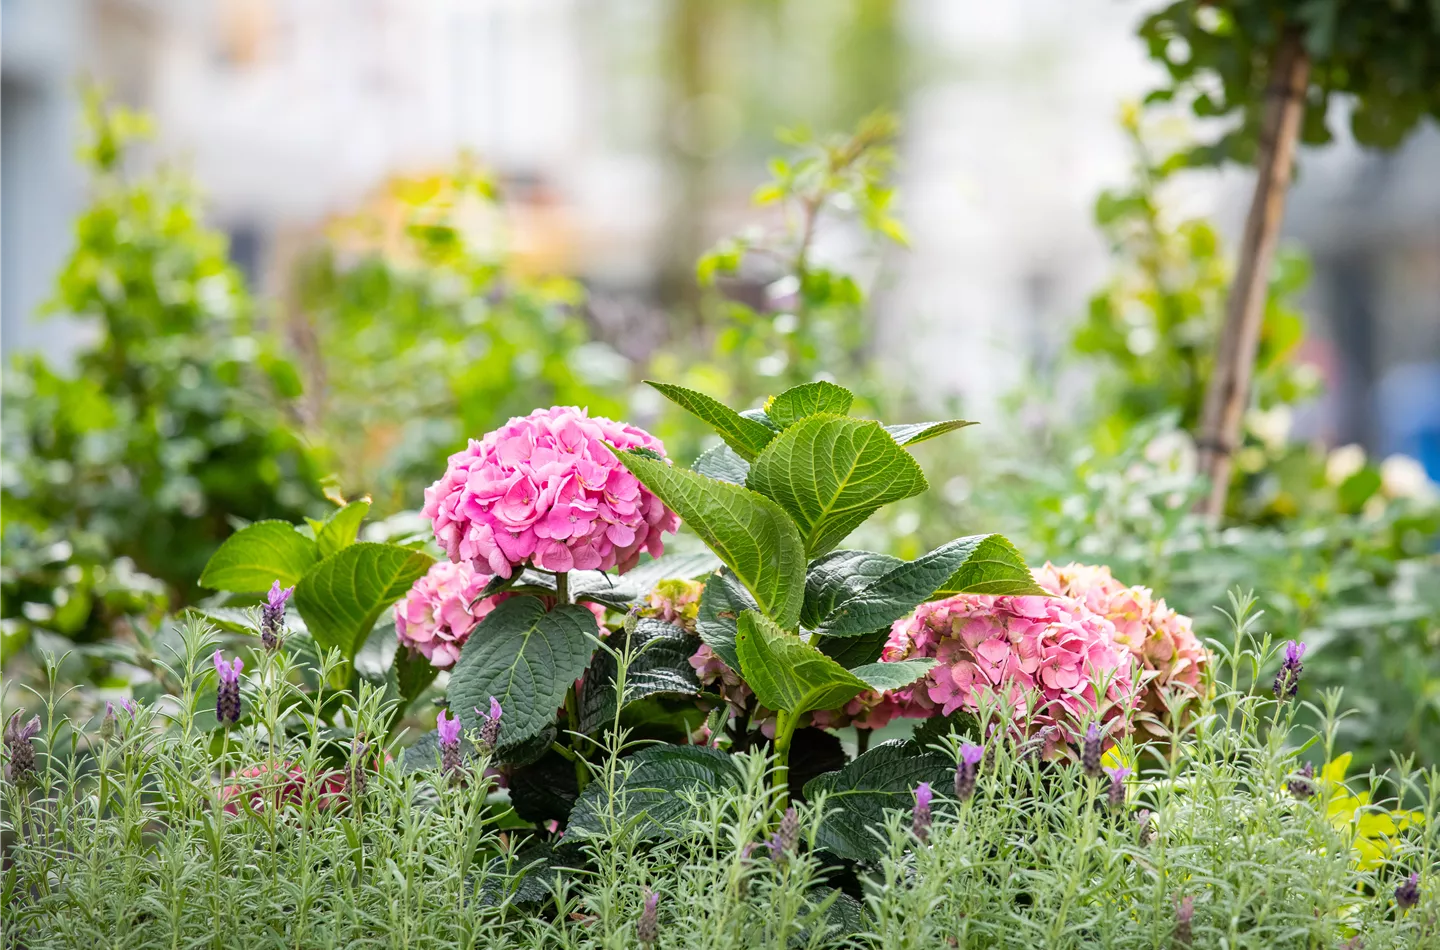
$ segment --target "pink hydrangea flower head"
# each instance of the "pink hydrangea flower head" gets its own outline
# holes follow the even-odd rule
[[[1114,625],[1069,598],[1029,596],[995,596],[964,594],[919,606],[913,615],[895,622],[881,658],[885,661],[932,656],[938,662],[925,679],[911,689],[906,714],[951,714],[961,709],[975,714],[1002,703],[1013,711],[1015,721],[1032,734],[1051,726],[1068,735],[1079,735],[1079,724],[1097,715],[1107,719],[1127,720],[1137,700],[1129,654],[1117,643]],[[914,699],[923,692],[929,708]]]
[[[397,638],[401,644],[423,655],[436,667],[447,668],[453,665],[475,625],[505,598],[504,594],[476,600],[490,577],[475,572],[469,564],[441,561],[433,565],[426,574],[416,581],[404,599],[395,606],[394,613]]]
[[[1124,646],[1148,675],[1141,702],[1147,713],[1158,716],[1166,709],[1164,692],[1181,689],[1197,695],[1200,691],[1203,671],[1209,662],[1208,652],[1194,633],[1190,618],[1169,609],[1163,599],[1154,598],[1151,590],[1143,587],[1128,587],[1113,577],[1108,567],[1074,564],[1059,567],[1049,563],[1034,572],[1037,581],[1045,590],[1080,601],[1088,610],[1109,620],[1116,629],[1116,642]]]
[[[664,455],[663,443],[643,430],[595,416],[575,407],[555,407],[516,418],[450,457],[446,473],[425,492],[424,514],[431,519],[436,539],[454,562],[469,564],[477,573],[511,577],[515,569],[528,564],[549,571],[630,569],[644,550],[657,557],[663,552],[662,534],[677,531],[679,518],[629,472],[606,444],[618,449],[643,448]]]

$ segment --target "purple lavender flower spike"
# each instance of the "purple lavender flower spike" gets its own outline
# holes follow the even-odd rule
[[[286,605],[293,593],[294,587],[282,588],[278,579],[273,582],[268,595],[266,604],[261,606],[261,615],[260,632],[263,646],[268,650],[275,650],[280,646],[284,625]]]
[[[928,782],[920,782],[915,789],[915,805],[913,811],[913,832],[922,844],[928,842],[928,834],[932,822],[931,805],[933,798],[933,790]]]
[[[1107,793],[1108,804],[1113,809],[1118,809],[1124,805],[1126,791],[1125,780],[1131,773],[1131,769],[1123,767],[1117,768],[1107,768],[1103,771],[1110,776],[1110,783]]]
[[[1273,690],[1277,700],[1284,701],[1295,698],[1303,671],[1302,658],[1307,648],[1306,644],[1291,640],[1286,643],[1282,665],[1275,678]]]
[[[771,857],[776,863],[783,863],[788,859],[788,855],[798,847],[799,839],[799,819],[795,808],[791,806],[786,811],[776,831],[772,836],[767,845],[770,851]]]
[[[1088,728],[1082,743],[1081,758],[1082,769],[1087,776],[1096,777],[1101,776],[1102,738],[1097,724],[1092,722]]]
[[[1316,787],[1314,782],[1315,768],[1313,763],[1307,762],[1300,767],[1295,776],[1287,780],[1287,788],[1291,795],[1298,800],[1304,801],[1315,795]]]
[[[36,761],[33,738],[41,729],[41,721],[38,714],[22,726],[19,722],[24,710],[18,710],[13,713],[4,730],[3,742],[9,757],[5,769],[6,778],[17,785],[26,783],[33,777],[36,767]]]
[[[1175,910],[1176,922],[1172,942],[1177,947],[1190,947],[1193,938],[1192,929],[1192,924],[1194,913],[1194,898],[1188,895],[1175,901]]]
[[[237,656],[233,661],[233,665],[225,660],[218,649],[213,655],[213,662],[219,678],[217,690],[216,711],[217,720],[226,725],[234,725],[240,719],[241,707],[239,677],[243,667],[243,661]]]
[[[658,940],[658,906],[659,896],[658,892],[648,891],[646,895],[642,912],[636,923],[636,937],[641,944],[648,947],[654,945]]]
[[[1394,894],[1397,907],[1407,911],[1418,905],[1420,897],[1419,880],[1419,873],[1411,873],[1408,879],[1396,888]]]
[[[108,740],[114,736],[118,724],[114,703],[108,699],[105,704],[105,708],[99,732],[101,739]]]
[[[490,696],[488,715],[482,712],[479,707],[474,707],[475,714],[482,722],[480,733],[480,743],[488,751],[493,751],[498,745],[503,710],[496,697]]]
[[[460,740],[461,730],[461,723],[458,716],[447,719],[446,711],[442,709],[437,718],[437,730],[441,755],[442,772],[448,775],[452,784],[458,784],[464,781],[464,767]]]
[[[973,797],[976,785],[979,767],[985,755],[984,747],[967,742],[960,747],[960,760],[957,766],[955,778],[955,798],[961,802]]]

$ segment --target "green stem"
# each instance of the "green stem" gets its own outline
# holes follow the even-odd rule
[[[556,596],[559,604],[570,604],[569,591],[568,572],[556,572],[555,576],[556,580],[557,590]]]
[[[777,800],[777,808],[782,811],[789,805],[788,788],[788,759],[792,738],[799,718],[798,714],[792,715],[782,711],[777,714],[777,720],[774,747],[776,760],[773,774],[773,786]]]
[[[572,683],[566,693],[565,710],[569,734],[569,743],[572,753],[568,758],[573,760],[578,790],[583,791],[588,784],[590,777],[588,765],[581,748],[580,721],[576,689]],[[570,599],[568,572],[556,572],[556,597],[559,605],[569,605]]]

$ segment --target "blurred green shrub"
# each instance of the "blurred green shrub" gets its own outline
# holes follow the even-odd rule
[[[299,519],[321,503],[317,468],[307,448],[286,424],[283,409],[300,391],[296,369],[252,328],[253,306],[221,236],[200,224],[197,197],[187,181],[168,170],[133,179],[124,172],[128,147],[148,130],[142,117],[107,106],[93,90],[86,96],[87,137],[80,155],[92,178],[92,200],[76,223],[76,239],[47,311],[75,315],[94,336],[78,353],[73,371],[57,370],[35,355],[23,357],[5,371],[3,498],[3,610],[6,660],[38,630],[84,642],[107,637],[117,619],[185,604],[198,592],[194,583],[210,554],[237,522],[266,518]]]
[[[624,416],[633,367],[620,353],[595,339],[578,312],[584,288],[569,278],[528,274],[507,253],[496,184],[469,161],[463,161],[452,171],[392,180],[379,204],[340,223],[327,243],[301,259],[294,272],[296,306],[288,318],[288,331],[308,377],[304,423],[314,442],[328,449],[328,460],[347,493],[371,492],[381,513],[419,505],[424,491],[443,470],[446,457],[507,419],[551,404],[588,406],[593,414],[617,418]]]

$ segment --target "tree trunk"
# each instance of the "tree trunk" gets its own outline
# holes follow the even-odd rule
[[[1267,298],[1268,285],[1298,141],[1310,66],[1299,32],[1291,29],[1283,35],[1273,63],[1262,125],[1256,184],[1248,214],[1235,277],[1228,297],[1225,323],[1217,347],[1216,362],[1206,395],[1200,435],[1201,467],[1211,480],[1210,494],[1203,508],[1213,525],[1224,515],[1234,451],[1239,447],[1242,419],[1249,402],[1250,387]]]

